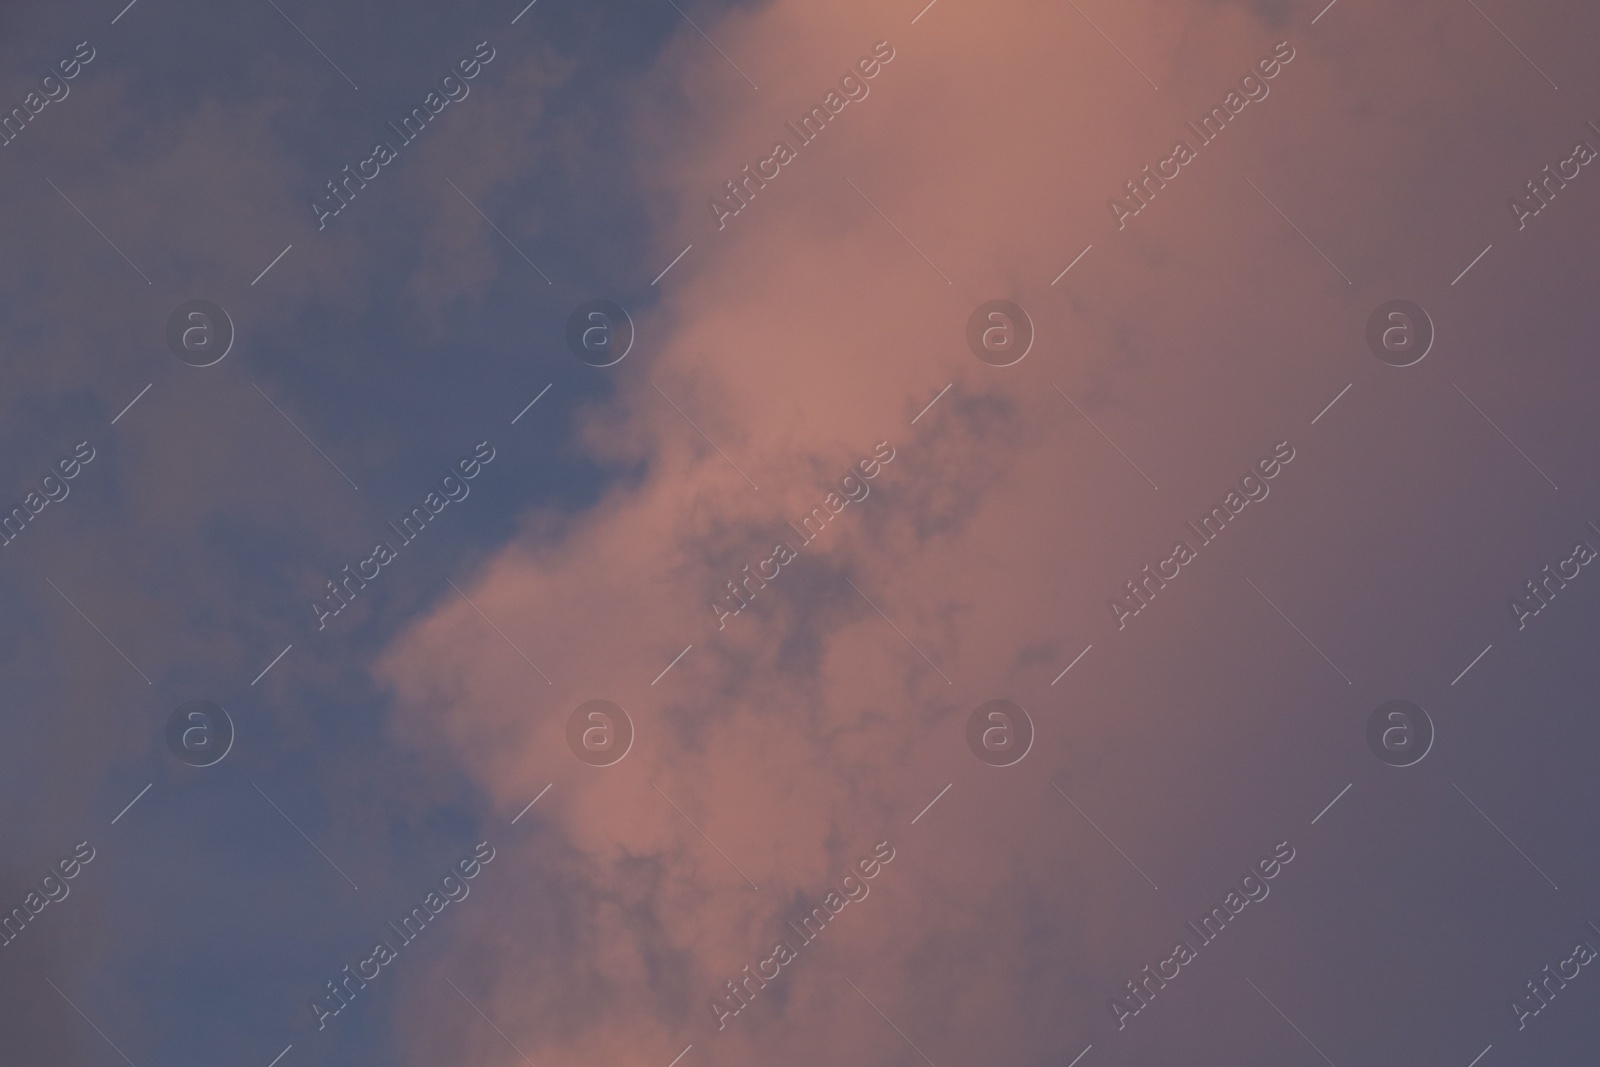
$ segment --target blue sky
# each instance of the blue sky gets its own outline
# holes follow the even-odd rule
[[[195,5],[14,4],[0,15],[0,102],[16,101],[85,40],[95,57],[0,155],[0,505],[19,505],[76,448],[94,456],[0,553],[2,907],[14,908],[83,840],[96,854],[0,955],[0,1031],[17,1062],[318,1064],[624,1062],[875,1062],[1117,1062],[1470,1062],[1566,1062],[1594,1043],[1588,969],[1519,1032],[1507,1002],[1600,922],[1592,781],[1595,599],[1587,566],[1520,630],[1507,602],[1596,531],[1591,181],[1587,166],[1519,230],[1505,199],[1599,131],[1587,11],[1303,4],[724,3]],[[865,900],[724,1034],[707,1002],[881,840],[898,852]],[[1282,39],[1297,49],[1262,99],[1119,231],[1104,200]],[[1107,1001],[1282,840],[1297,858],[1186,975],[1119,1030]],[[1271,490],[1120,630],[1107,601],[1281,440],[1297,449]],[[725,232],[705,203],[882,40],[896,56]],[[484,840],[496,859],[322,1031],[307,1004]],[[723,630],[710,604],[883,441],[897,458]],[[310,203],[482,41],[494,60],[321,231]],[[1368,314],[1397,296],[1428,307],[1438,338],[1422,364],[1392,368],[1365,349]],[[1038,735],[1025,763],[999,770],[966,750],[971,710],[1001,696],[1029,709]],[[1364,747],[1367,717],[1394,697],[1428,708],[1436,745],[1416,768],[1387,767]],[[971,309],[999,297],[1028,307],[1039,338],[1025,361],[1000,369],[966,350]],[[596,297],[626,306],[638,333],[626,362],[596,369],[566,349],[568,315]],[[597,697],[625,707],[637,736],[626,762],[596,769],[567,750],[572,709]],[[195,298],[222,305],[237,335],[221,363],[194,368],[167,349],[168,315]],[[187,700],[220,704],[237,734],[225,760],[194,768],[167,748],[169,717]],[[412,544],[390,531],[464,456],[494,454]],[[385,539],[399,552],[324,629],[311,602]]]

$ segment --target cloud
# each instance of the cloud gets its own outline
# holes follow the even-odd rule
[[[320,113],[319,83],[272,59],[256,96],[201,101],[132,125],[149,89],[107,67],[47,117],[64,132],[47,169],[170,295],[232,279],[247,345],[216,376],[183,378],[153,340],[168,309],[47,185],[8,218],[11,278],[18,340],[64,353],[20,370],[5,410],[50,460],[56,425],[109,418],[159,368],[164,377],[89,477],[117,472],[102,500],[80,481],[44,565],[167,691],[246,686],[331,560],[362,547],[386,502],[410,502],[485,409],[559,357],[560,389],[518,430],[546,434],[490,470],[466,545],[405,559],[405,578],[363,603],[348,644],[297,648],[253,699],[245,753],[293,786],[310,834],[359,873],[403,868],[393,854],[469,831],[475,805],[499,854],[441,944],[396,971],[395,1048],[408,1061],[667,1063],[686,1044],[719,1062],[913,1062],[909,1039],[940,1061],[1062,1062],[1114,1031],[1104,1001],[1250,862],[1332,795],[1363,700],[1454,657],[1489,560],[1442,554],[1482,491],[1453,462],[1471,440],[1425,375],[1383,378],[1358,341],[1369,306],[1434,270],[1439,284],[1420,294],[1461,339],[1476,331],[1445,285],[1531,169],[1514,158],[1476,164],[1481,129],[1524,143],[1541,165],[1560,116],[1524,123],[1519,61],[1469,18],[1396,11],[1379,39],[1270,4],[1092,9],[1113,47],[1070,4],[938,5],[924,11],[783,0],[740,8],[680,30],[657,64],[606,80],[556,47],[511,48],[385,189],[373,188],[326,241],[297,245],[266,288],[248,292],[323,170],[370,139],[370,115],[337,107],[311,140],[281,132]],[[30,693],[64,691],[73,714],[36,731],[73,817],[134,794],[120,779],[158,746],[156,699],[117,719],[136,679],[70,607],[43,588],[53,660],[21,611],[10,660]],[[1304,450],[1260,507],[1121,634],[1105,602],[1256,458],[1286,437]],[[1326,853],[1310,846],[1236,944],[1206,956],[1223,973],[1338,953],[1313,906],[1343,908]],[[1284,36],[1299,52],[1260,100],[1120,232],[1105,203]],[[623,364],[594,373],[560,353],[549,305],[624,261],[640,341]],[[897,859],[722,1032],[709,1003],[882,840]],[[314,856],[276,820],[309,917],[270,952],[272,1009],[318,989],[329,932],[370,929],[357,903],[315,897]],[[194,821],[166,851],[225,836],[247,914],[277,910],[279,854],[236,831],[278,819],[237,781],[251,813],[177,792]],[[721,229],[708,204],[884,40],[895,57]],[[1170,992],[1137,1031],[1152,1062],[1215,1040],[1230,985]],[[967,714],[998,695],[1026,706],[1039,734],[1025,762],[999,771],[965,750]],[[1026,306],[1039,338],[1022,364],[992,369],[964,347],[972,308],[998,297]],[[638,734],[621,764],[593,769],[566,751],[568,714],[596,696],[622,704]],[[808,545],[797,528],[882,441],[896,456]],[[1355,699],[1244,582],[1253,575],[1361,684]],[[712,607],[782,542],[797,553],[731,620]],[[364,484],[360,498],[248,386],[254,380]],[[482,330],[475,313],[531,290],[538,314]],[[549,288],[443,180],[450,178],[557,282]],[[1572,370],[1546,402],[1573,423],[1590,382]],[[574,441],[535,426],[557,399],[579,405]],[[1505,388],[1514,436],[1556,434]],[[1582,278],[1580,253],[1563,246],[1534,280]],[[1454,364],[1502,384],[1500,364],[1464,341]],[[1299,974],[1313,1004],[1344,980],[1311,964]],[[392,713],[357,678],[372,642]],[[155,951],[158,922],[121,932],[123,954]],[[1312,438],[1306,420],[1352,378],[1357,387]],[[432,62],[393,80],[398,101],[435,76]],[[137,567],[90,532],[118,530]],[[599,472],[593,500],[571,487]]]
[[[660,150],[638,174],[666,217],[659,262],[694,244],[663,281],[661,305],[638,314],[639,351],[608,373],[617,393],[587,410],[581,438],[594,455],[642,470],[581,515],[532,514],[464,587],[482,614],[452,594],[398,639],[382,663],[409,743],[451,753],[484,788],[501,827],[550,781],[553,788],[507,836],[505,881],[542,892],[507,891],[441,968],[474,976],[486,1012],[533,1059],[669,1059],[691,1041],[717,1059],[755,1053],[795,1063],[904,1050],[873,1004],[929,1048],[1002,1048],[1007,1056],[1052,1055],[1104,1020],[1105,981],[1129,963],[1106,926],[1150,917],[1149,888],[1051,787],[1069,753],[1050,679],[1090,641],[1104,642],[1130,515],[1162,549],[1176,480],[1197,507],[1283,432],[1280,418],[1181,367],[1163,384],[1142,369],[1190,332],[1185,318],[1240,305],[1222,286],[1194,285],[1145,314],[1165,275],[1252,268],[1238,217],[1255,209],[1231,197],[1218,209],[1215,173],[1157,202],[1171,213],[1119,248],[1102,201],[1181,125],[1144,98],[1144,84],[1067,9],[1025,4],[996,13],[937,9],[915,28],[855,6],[775,4],[718,23],[717,44],[762,86],[758,95],[689,33],[666,62],[685,88],[639,108],[640,139]],[[868,848],[887,839],[901,858],[773,988],[719,1033],[708,1004]],[[1175,832],[1171,807],[1137,803],[1116,781],[1137,763],[1140,781],[1192,779],[1179,751],[1116,752],[1102,713],[1085,711],[1089,762],[1066,779],[1095,816],[1148,861]],[[884,38],[895,50],[870,87],[720,230],[705,203]],[[961,748],[967,711],[998,694],[1020,698],[1042,730],[1039,750],[1013,772],[984,768]],[[1229,79],[1278,38],[1225,10],[1140,39],[1152,68],[1227,41]],[[971,308],[994,296],[1020,300],[1035,314],[1040,340],[1025,362],[1001,372],[974,359],[962,342]],[[567,714],[594,696],[621,703],[639,732],[633,752],[613,769],[586,768],[564,750]],[[423,1059],[456,1040],[493,1063],[516,1055],[421,980],[404,1011]],[[812,544],[801,546],[794,526],[880,440],[897,456]],[[783,540],[800,556],[719,630],[711,602]],[[1261,110],[1302,108],[1315,78],[1303,59]],[[1271,113],[1211,152],[1244,156],[1273,131]],[[1062,394],[1168,484],[1159,496]],[[1098,256],[1059,290],[1048,281],[1089,242]],[[1235,842],[1241,862],[1268,845],[1265,828]],[[1075,706],[1109,692],[1088,666]],[[949,781],[958,785],[916,826],[910,820]],[[1067,69],[1045,55],[1069,40]]]

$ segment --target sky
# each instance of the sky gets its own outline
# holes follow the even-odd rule
[[[1581,3],[1010,0],[662,0],[196,5],[76,1],[0,11],[0,664],[0,1033],[8,1062],[31,1065],[774,1065],[1541,1064],[1581,1062],[1599,1037],[1600,863],[1594,773],[1600,531],[1592,249],[1600,238],[1600,74],[1589,53],[1600,15]]]

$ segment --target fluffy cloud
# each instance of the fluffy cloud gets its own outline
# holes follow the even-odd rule
[[[887,1060],[910,1055],[898,1033],[955,1061],[1071,1055],[1108,1026],[1109,977],[1128,971],[1128,930],[1172,921],[1144,876],[1182,875],[1173,898],[1198,904],[1231,869],[1281,838],[1281,813],[1252,806],[1239,766],[1299,788],[1274,751],[1289,743],[1258,711],[1305,692],[1279,620],[1252,602],[1239,567],[1268,544],[1278,573],[1291,572],[1318,538],[1302,492],[1220,549],[1137,638],[1119,639],[1103,598],[1157,541],[1349,380],[1306,356],[1360,318],[1342,280],[1243,180],[1254,175],[1363,283],[1377,271],[1382,227],[1402,222],[1379,186],[1351,190],[1330,167],[1370,168],[1399,134],[1330,97],[1351,68],[1340,42],[1313,49],[1305,19],[1166,5],[1103,16],[1102,26],[1163,83],[1159,95],[1068,6],[1030,2],[980,10],[945,0],[918,20],[842,1],[776,3],[732,15],[708,29],[760,92],[688,32],[662,66],[679,90],[642,103],[631,136],[661,227],[660,264],[693,242],[639,325],[637,352],[609,372],[617,392],[586,412],[582,440],[594,454],[640,471],[580,516],[534,513],[464,588],[478,608],[447,598],[394,642],[383,663],[405,739],[459,759],[506,821],[552,781],[497,874],[514,885],[442,967],[472,976],[483,1008],[533,1060],[665,1063],[688,1043],[714,1062]],[[1107,223],[1104,196],[1169,142],[1186,100],[1199,107],[1284,36],[1302,49],[1269,108],[1219,143],[1123,235]],[[880,839],[900,850],[867,906],[849,910],[774,988],[719,1034],[706,1002],[818,898],[839,870]],[[703,206],[857,55],[886,38],[898,52],[863,107],[850,107],[723,231]],[[707,604],[744,565],[767,554],[859,453],[887,438],[897,461],[723,631]],[[419,1063],[465,1047],[482,1063],[520,1062],[500,1037],[419,982],[404,1012]],[[1002,694],[1029,708],[1041,736],[1027,761],[1005,772],[979,765],[962,747],[967,711]],[[1040,337],[1023,363],[996,370],[965,351],[964,323],[978,302],[999,296],[1029,307]],[[584,767],[564,749],[567,714],[594,696],[621,703],[639,732],[632,753],[614,768]],[[1192,1001],[1154,1030],[1168,1053],[1202,1020]],[[1091,641],[1096,651],[1057,689],[1050,682]],[[1195,693],[1193,678],[1222,670],[1235,680]],[[1287,355],[1258,342],[1262,330],[1293,338]],[[1049,281],[1088,244],[1094,249],[1059,286]],[[949,781],[953,791],[913,826],[912,818]],[[1438,233],[1421,217],[1402,220],[1408,233]],[[1206,788],[1205,812],[1175,799]]]

